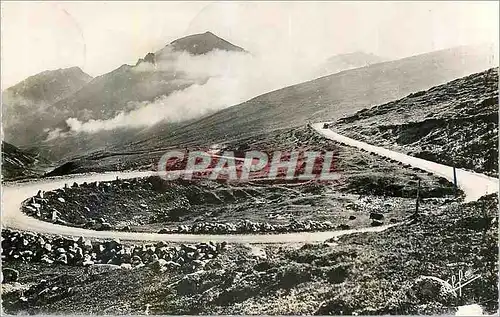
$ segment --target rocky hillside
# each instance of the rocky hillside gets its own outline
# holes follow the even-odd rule
[[[459,305],[478,304],[489,314],[498,312],[498,219],[497,214],[498,200],[495,194],[467,204],[454,203],[436,207],[431,214],[423,214],[411,222],[394,227],[380,233],[361,233],[335,238],[324,243],[312,244],[304,243],[288,245],[247,246],[230,244],[167,245],[163,243],[133,246],[116,241],[94,241],[53,238],[27,233],[2,230],[2,269],[9,277],[2,286],[2,299],[5,312],[11,314],[150,314],[189,315],[193,314],[236,315],[454,315]],[[460,271],[468,282],[459,293],[456,289]]]
[[[392,148],[419,157],[445,164],[465,168],[492,175],[498,175],[498,67],[468,76],[426,90],[411,94],[402,99],[360,111],[353,115],[341,119],[333,124],[333,129],[352,137],[370,143]]]
[[[8,142],[23,145],[32,141],[32,136],[44,126],[49,126],[51,121],[50,105],[63,99],[76,92],[92,80],[92,77],[85,73],[79,67],[73,67],[69,68],[47,71],[34,75],[15,85],[5,90],[2,94],[2,121],[5,138]]]
[[[39,176],[42,172],[41,166],[48,163],[46,160],[42,159],[35,155],[21,150],[11,144],[2,141],[2,167],[1,165],[2,177],[5,180],[13,180],[28,177]]]
[[[420,180],[419,196],[426,199],[420,205],[420,210],[432,210],[438,203],[454,197],[455,192],[452,184],[444,179],[414,168],[324,139],[310,128],[304,127],[265,134],[236,143],[219,144],[221,151],[232,151],[237,155],[246,151],[264,151],[268,154],[278,150],[287,151],[297,149],[312,151],[334,151],[335,171],[340,174],[340,179],[329,182],[313,181],[307,182],[278,180],[274,181],[256,179],[250,182],[238,182],[210,181],[206,179],[166,181],[158,177],[121,181],[91,183],[79,186],[75,183],[69,188],[43,193],[43,199],[30,199],[25,202],[23,211],[31,216],[47,221],[53,221],[53,211],[58,210],[60,222],[65,225],[100,229],[103,222],[113,229],[120,230],[126,227],[133,231],[138,231],[234,233],[251,232],[317,231],[335,228],[354,228],[400,221],[409,215],[414,209],[416,191]],[[67,172],[80,173],[99,169],[95,167],[86,170],[76,163],[54,171],[49,175],[58,176]],[[132,168],[122,164],[121,169]],[[378,217],[373,224],[373,216]]]

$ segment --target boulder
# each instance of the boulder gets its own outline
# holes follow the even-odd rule
[[[425,304],[431,302],[438,302],[442,304],[447,305],[453,304],[456,299],[457,295],[452,286],[447,282],[439,278],[432,276],[421,276],[415,280],[407,292],[407,295],[416,303],[421,304]]]
[[[61,253],[57,259],[56,259],[55,263],[62,264],[68,264],[68,259],[66,254],[64,252],[62,255]]]
[[[133,256],[131,261],[133,266],[135,266],[139,265],[143,263],[141,257],[137,256],[139,255],[135,255]]]
[[[167,263],[167,261],[163,259],[156,259],[158,260],[154,260],[151,264],[151,268],[156,272],[161,272],[165,270],[165,267]]]
[[[371,224],[372,227],[382,226],[384,224],[383,221],[377,220],[373,220]]]
[[[48,255],[43,255],[40,260],[43,263],[49,264],[53,264],[55,262],[51,259],[50,259]]]
[[[11,268],[2,268],[2,284],[4,283],[8,283],[17,282],[17,281],[19,277],[19,271],[16,270]]]
[[[91,256],[89,254],[85,254],[83,263],[81,264],[84,266],[89,266],[94,264],[94,261],[93,261]]]
[[[119,266],[123,269],[128,270],[132,269],[132,265],[129,263],[123,263]]]
[[[49,243],[44,243],[46,244],[42,247],[44,248],[46,252],[51,252],[52,250],[52,245]]]
[[[101,226],[98,226],[97,230],[104,231],[108,230],[112,230],[114,228],[111,226],[112,225],[106,222],[104,222],[99,225]]]
[[[379,220],[379,221],[384,219],[384,215],[380,213],[371,212],[370,215],[370,219],[372,219]]]
[[[119,239],[112,239],[114,240],[107,241],[105,244],[105,248],[108,249],[119,249],[117,248],[121,247],[121,243]]]

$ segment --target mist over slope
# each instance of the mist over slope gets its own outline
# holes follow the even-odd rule
[[[352,114],[360,109],[401,98],[411,93],[432,87],[460,77],[492,67],[497,63],[491,47],[460,47],[438,51],[342,72],[267,93],[240,104],[218,112],[169,132],[157,134],[138,142],[133,146],[142,149],[157,148],[178,144],[194,144],[208,142],[222,142],[229,139],[233,139],[263,131],[293,126],[302,125],[309,121],[317,121],[334,120]]]
[[[69,131],[78,131],[83,123],[113,119],[121,123],[121,118],[127,113],[139,109],[152,102],[165,98],[174,92],[181,91],[193,85],[197,87],[206,83],[212,75],[209,68],[190,69],[187,65],[194,64],[201,66],[232,57],[231,53],[237,55],[232,59],[240,59],[247,54],[244,50],[220,38],[209,32],[197,34],[176,40],[154,53],[149,53],[143,58],[139,59],[136,65],[124,65],[108,73],[90,80],[86,80],[83,85],[57,98],[52,98],[45,100],[33,100],[33,107],[38,108],[38,121],[32,128],[22,133],[22,138],[15,138],[16,143],[25,147],[38,144],[46,140],[54,139]],[[28,80],[23,84],[33,90],[42,84],[46,94],[55,94],[57,89],[45,82],[51,82],[51,78],[37,75],[39,81]],[[19,132],[26,128],[22,122],[14,122],[8,116],[5,120]],[[179,108],[170,106],[168,110],[172,113],[181,112]],[[157,117],[158,113],[148,113],[149,117]],[[14,137],[10,131],[6,131],[10,139]],[[94,129],[95,124],[90,123],[90,130]],[[69,74],[66,80],[71,80]],[[137,121],[131,116],[133,122]],[[124,126],[129,122],[125,121]]]
[[[86,171],[95,168],[100,171],[126,169],[154,169],[161,155],[169,148],[207,148],[214,144],[224,144],[258,136],[273,130],[295,126],[304,126],[307,122],[332,121],[352,115],[361,109],[395,100],[418,91],[431,88],[429,83],[442,83],[472,72],[475,68],[484,70],[491,62],[488,53],[473,55],[463,47],[420,55],[396,61],[383,63],[346,71],[267,93],[240,104],[201,118],[175,123],[162,123],[130,133],[130,129],[123,128],[115,130],[81,134],[88,137],[78,139],[85,150],[80,152],[76,149],[70,155],[64,156],[64,151],[75,147],[75,143],[65,143],[77,138],[61,138],[58,143],[60,147],[53,147],[47,150],[60,151],[63,163],[68,161],[77,162],[78,168]],[[95,145],[104,138],[108,142],[106,147]]]
[[[297,61],[293,57],[278,55],[257,56],[246,52],[208,32],[176,40],[155,53],[149,53],[134,66],[125,65],[111,73],[98,77],[79,92],[55,105],[58,109],[66,109],[65,114],[59,125],[48,132],[47,136],[40,145],[46,155],[56,158],[66,157],[83,152],[139,140],[189,122],[271,91],[309,80],[314,77],[311,61]],[[204,53],[209,48],[215,49]]]
[[[217,67],[220,60],[230,58],[242,58],[246,55],[244,50],[216,36],[209,32],[185,37],[174,41],[155,53],[149,53],[134,65],[124,65],[113,71],[98,77],[76,94],[56,104],[55,107],[61,107],[73,111],[73,117],[68,115],[66,119],[71,118],[84,123],[91,120],[107,120],[143,107],[149,103],[166,97],[175,92],[184,90],[193,85],[204,85],[213,75],[208,66],[216,64],[212,67]],[[66,121],[70,129],[78,130],[72,125]],[[189,68],[190,64],[197,64],[198,68]]]
[[[414,93],[402,99],[368,109],[361,110],[353,115],[339,120],[333,124],[333,128],[341,133],[366,142],[408,153],[414,156],[453,166],[470,169],[482,173],[498,176],[498,68],[492,68],[427,90]]]

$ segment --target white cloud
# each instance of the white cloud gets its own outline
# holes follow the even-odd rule
[[[183,76],[198,82],[205,78],[210,78],[203,84],[195,84],[166,96],[162,96],[151,102],[135,103],[134,110],[127,112],[122,112],[113,118],[106,120],[91,120],[82,122],[75,118],[70,118],[66,121],[72,132],[83,132],[92,133],[102,130],[112,130],[118,128],[138,128],[150,126],[163,121],[176,122],[199,117],[210,112],[219,110],[245,101],[261,94],[310,79],[314,68],[311,61],[291,60],[277,55],[264,58],[257,57],[250,54],[222,51],[217,50],[205,55],[193,56],[186,53],[180,54],[176,53],[175,58],[162,59],[155,65],[148,63],[143,63],[133,69],[137,71],[169,71],[182,72]]]

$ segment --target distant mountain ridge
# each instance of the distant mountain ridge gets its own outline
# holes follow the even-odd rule
[[[62,99],[80,89],[86,84],[92,80],[92,77],[84,72],[78,67],[72,67],[53,70],[48,70],[29,77],[15,85],[8,88],[3,92],[35,101],[43,101],[49,103]]]
[[[217,36],[211,32],[207,31],[208,32],[196,34],[186,36],[173,41],[160,50],[154,53],[150,52],[145,55],[145,57],[138,60],[136,66],[143,62],[147,62],[153,64],[157,63],[163,54],[173,52],[186,52],[192,55],[203,55],[215,50],[246,53],[247,51],[242,48],[231,43]]]
[[[5,133],[6,140],[24,147],[30,147],[40,143],[48,138],[48,131],[68,131],[69,127],[66,123],[67,118],[76,118],[81,121],[110,119],[122,112],[126,112],[140,107],[142,102],[150,102],[158,98],[186,88],[194,84],[204,84],[209,77],[191,77],[181,71],[154,67],[155,63],[167,62],[174,63],[179,54],[186,52],[192,55],[202,55],[215,50],[220,50],[234,52],[245,52],[243,49],[228,42],[209,32],[184,37],[172,42],[156,53],[149,53],[134,66],[124,65],[106,74],[93,78],[83,72],[78,68],[70,68],[66,70],[58,70],[56,83],[62,83],[73,78],[72,72],[79,72],[83,78],[78,84],[65,86],[52,84],[54,80],[51,72],[43,72],[29,78],[15,86],[8,89],[7,92],[13,91],[15,96],[21,96],[23,101],[28,93],[32,97],[30,104],[37,104],[37,112],[36,116],[29,115],[26,110],[22,112],[24,120],[15,120],[16,115],[22,107],[7,94],[3,100],[8,106],[7,115],[3,117],[7,123]]]
[[[175,144],[197,144],[205,142],[215,143],[250,135],[254,133],[288,127],[302,125],[308,122],[334,120],[353,113],[360,109],[398,99],[411,93],[429,88],[495,66],[496,61],[492,56],[494,49],[489,46],[464,46],[414,56],[345,71],[281,89],[261,95],[238,105],[233,106],[170,131],[162,135],[153,135],[141,141],[135,142],[134,147],[145,149],[163,147]]]
[[[362,67],[368,66],[374,64],[383,62],[388,59],[375,55],[371,53],[367,53],[359,51],[349,53],[336,55],[329,58],[317,68],[316,72],[317,76],[321,76],[333,74],[342,71]]]
[[[105,148],[101,146],[87,147],[87,152],[75,153],[79,150],[69,145],[49,149],[61,153],[68,153],[70,148],[73,152],[63,162],[68,160],[78,162],[83,170],[115,170],[123,168],[152,168],[166,149],[182,147],[191,149],[206,148],[214,144],[223,144],[254,136],[269,131],[305,125],[309,122],[326,121],[333,121],[352,114],[361,109],[399,99],[412,93],[440,85],[455,79],[496,66],[496,59],[492,58],[493,50],[489,47],[458,47],[414,56],[394,61],[385,62],[345,71],[273,91],[199,119],[176,124],[162,123],[132,135],[127,135],[127,131],[112,131],[105,133],[89,134],[89,144],[99,144],[96,139],[106,138],[108,144]]]
[[[24,144],[28,143],[32,140],[32,136],[44,132],[39,129],[46,126],[48,122],[51,122],[47,115],[52,104],[64,99],[78,91],[91,81],[92,77],[84,72],[78,67],[67,68],[45,71],[29,77],[15,85],[4,90],[2,94],[2,125],[5,138],[7,141],[18,144]]]

